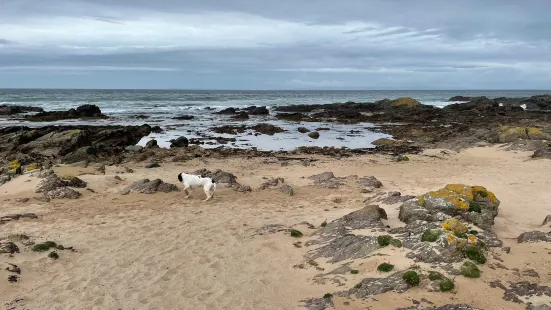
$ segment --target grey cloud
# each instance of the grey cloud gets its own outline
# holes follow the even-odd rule
[[[44,42],[27,33],[17,38],[0,39],[0,67],[18,67],[20,71],[45,71],[49,69],[96,71],[89,74],[126,74],[124,68],[135,68],[135,76],[146,70],[187,81],[199,74],[217,75],[217,79],[203,80],[212,88],[223,88],[239,81],[256,88],[266,85],[273,87],[326,87],[407,88],[538,87],[551,84],[551,21],[547,16],[551,8],[551,1],[543,0],[456,0],[444,1],[422,0],[413,1],[405,0],[293,0],[269,1],[247,0],[188,0],[184,3],[178,0],[43,0],[7,2],[0,11],[0,32],[3,23],[31,27],[37,18],[44,18],[53,24],[62,22],[57,17],[71,17],[75,27],[89,36],[82,39],[75,35],[68,44],[61,39]],[[180,32],[208,29],[215,22],[225,23],[224,17],[236,13],[242,13],[243,32],[222,36],[227,29],[217,28],[183,40],[177,36]],[[158,14],[192,14],[221,20],[198,19],[195,23],[179,29],[170,26],[179,19],[158,19],[136,27],[134,21]],[[106,43],[100,40],[92,47],[86,38],[97,39],[98,33],[109,35],[113,29],[122,33]],[[289,32],[275,32],[278,26],[290,28]],[[145,34],[148,40],[130,41]],[[221,36],[209,41],[208,35]],[[201,44],[184,45],[195,40]],[[261,29],[264,23],[274,23]],[[204,15],[215,12],[219,15]]]

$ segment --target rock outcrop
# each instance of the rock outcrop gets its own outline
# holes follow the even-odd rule
[[[45,122],[62,120],[69,119],[88,118],[101,119],[108,117],[102,113],[99,107],[95,105],[86,104],[80,106],[75,109],[71,109],[67,111],[45,111],[32,115],[25,116],[25,119],[29,121],[40,121]]]

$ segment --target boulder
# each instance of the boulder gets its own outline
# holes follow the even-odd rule
[[[171,142],[170,148],[183,147],[187,147],[189,144],[189,142],[187,138],[182,136],[176,139],[171,140],[168,142]]]
[[[153,139],[147,142],[145,147],[146,149],[149,148],[158,148],[159,146],[157,142],[157,140]],[[186,139],[187,141],[187,138]]]
[[[148,179],[144,179],[138,181],[127,187],[120,192],[121,195],[126,195],[132,192],[137,192],[147,194],[152,194],[156,192],[164,192],[166,193],[175,191],[179,191],[178,187],[172,184],[163,182],[162,180],[158,179],[151,181]]]
[[[310,132],[310,130],[304,127],[300,127],[296,130],[301,133],[306,133]]]
[[[262,184],[261,185],[259,188],[260,190],[264,190],[269,188],[278,186],[280,184],[284,184],[284,180],[285,179],[277,177],[279,178],[272,178]]]
[[[312,180],[316,183],[324,182],[329,180],[335,178],[334,174],[331,172],[325,172],[323,173],[311,176],[311,177],[308,178]]]
[[[35,191],[38,193],[47,193],[55,190],[59,188],[68,187],[85,188],[87,185],[87,183],[77,177],[71,176],[65,176],[62,178],[53,173],[50,173],[43,179],[39,185],[38,189]]]
[[[488,228],[492,226],[498,213],[498,207],[500,203],[494,194],[481,186],[469,186],[461,184],[448,184],[445,188],[422,195],[416,200],[406,202],[400,208],[399,219],[405,223],[409,223],[416,220],[428,220],[436,216],[440,213],[450,216],[456,216],[460,215],[470,222],[482,228]]]
[[[370,177],[365,177],[358,179],[357,183],[362,187],[367,188],[380,188],[384,185],[382,183],[373,176],[368,176]]]
[[[313,131],[315,132],[312,132],[308,133],[308,136],[313,139],[318,139],[320,136],[319,132]]]

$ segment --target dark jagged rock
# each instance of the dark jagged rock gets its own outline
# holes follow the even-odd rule
[[[245,120],[249,119],[249,115],[244,111],[238,111],[240,112],[236,112],[231,118],[237,120]]]
[[[212,131],[216,133],[223,134],[235,134],[242,133],[246,130],[246,126],[237,126],[229,125],[225,125],[223,126],[215,127],[211,128]]]
[[[249,127],[249,129],[255,130],[257,132],[268,135],[275,135],[273,134],[284,132],[285,130],[277,126],[276,126],[269,124],[263,123],[261,123],[254,126]]]
[[[98,119],[107,118],[96,105],[85,104],[80,106],[75,109],[71,109],[67,111],[53,111],[49,112],[47,111],[37,113],[33,115],[25,116],[25,119],[29,121],[54,121],[67,119],[88,118],[93,118]]]
[[[225,109],[224,109],[218,112],[215,113],[217,114],[234,114],[236,113],[236,109],[232,107],[230,107]]]
[[[23,113],[32,112],[44,112],[43,108],[37,107],[28,106],[8,105],[0,105],[0,115],[10,115]]]
[[[452,102],[462,102],[479,101],[486,100],[489,98],[482,96],[475,97],[459,96],[454,96],[447,101]]]
[[[162,180],[158,179],[151,181],[148,179],[144,179],[134,183],[121,191],[119,194],[126,195],[132,192],[137,192],[147,194],[152,194],[156,192],[162,192],[166,193],[175,191],[179,191],[178,187],[172,184],[163,182]]]
[[[191,120],[195,118],[193,115],[180,115],[182,116],[173,117],[173,119],[178,120]]]
[[[505,290],[504,294],[503,299],[507,301],[511,301],[517,303],[524,303],[520,297],[544,296],[551,297],[551,287],[537,284],[538,283],[531,283],[527,281],[524,281],[516,283],[510,283],[508,288]]]
[[[171,148],[184,147],[188,147],[189,143],[189,141],[185,136],[184,138],[183,136],[176,139],[170,140],[171,144],[170,146]]]
[[[267,106],[256,107],[258,106],[253,106],[243,109],[250,115],[269,115],[269,110],[265,107]]]
[[[310,130],[304,127],[300,127],[296,130],[301,133],[306,133],[310,132]]]
[[[108,156],[122,151],[126,146],[135,145],[144,137],[151,133],[151,127],[147,125],[141,126],[45,126],[34,129],[20,126],[0,128],[0,155],[23,154],[34,157],[34,162],[41,162],[45,157],[54,158],[66,157],[73,162],[80,161],[97,156]]]

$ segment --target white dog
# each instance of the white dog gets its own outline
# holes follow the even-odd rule
[[[185,198],[189,198],[191,195],[191,191],[193,188],[202,187],[207,197],[205,200],[206,201],[210,200],[213,196],[216,189],[216,183],[210,178],[206,177],[204,178],[198,175],[187,174],[183,172],[178,175],[179,180],[184,186],[184,191],[186,195]]]

